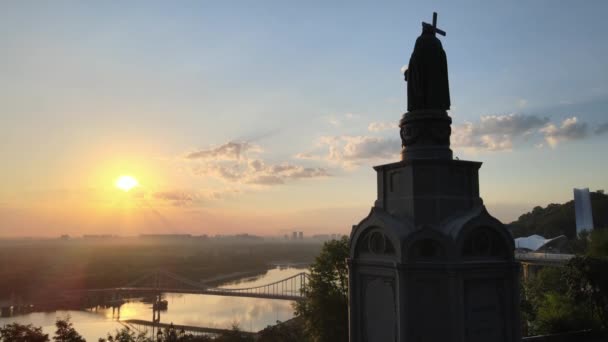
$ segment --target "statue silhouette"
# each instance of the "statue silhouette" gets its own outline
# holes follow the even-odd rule
[[[433,25],[422,22],[422,34],[417,38],[414,49],[409,62],[408,69],[404,72],[405,79],[408,83],[407,89],[408,101],[408,111],[423,110],[448,110],[450,106],[449,84],[448,80],[447,59],[440,40],[434,35],[438,33],[445,36],[445,32],[436,27],[437,16],[434,12],[433,21]]]

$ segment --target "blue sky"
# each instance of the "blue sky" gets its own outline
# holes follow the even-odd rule
[[[481,192],[491,212],[507,222],[535,206],[570,200],[573,187],[605,188],[608,163],[603,155],[608,142],[608,72],[605,15],[608,3],[601,1],[559,3],[552,1],[516,2],[287,2],[283,1],[79,2],[41,2],[13,1],[0,4],[0,75],[0,125],[3,186],[0,190],[1,235],[14,235],[15,226],[25,235],[110,231],[123,234],[163,230],[211,233],[248,230],[271,235],[293,226],[306,232],[346,231],[368,212],[375,195],[374,165],[398,160],[398,131],[394,126],[406,108],[405,85],[400,69],[407,64],[422,21],[431,21],[433,10],[439,13],[438,26],[448,32],[441,38],[448,57],[452,105],[454,153],[461,159],[482,160]],[[111,181],[123,173],[133,174],[142,184],[136,196],[118,199]],[[130,219],[116,219],[117,210]],[[65,210],[76,203],[78,210]]]

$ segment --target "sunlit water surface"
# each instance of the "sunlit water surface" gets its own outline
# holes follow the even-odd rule
[[[161,322],[203,327],[224,328],[229,328],[236,323],[241,329],[249,331],[258,331],[269,325],[275,324],[277,320],[284,321],[293,317],[293,302],[283,300],[203,295],[166,293],[162,296],[168,301],[168,310],[161,312]],[[124,326],[118,320],[136,319],[152,321],[152,305],[140,302],[130,302],[125,304],[120,308],[120,312],[109,309],[100,309],[96,311],[67,311],[39,312],[4,318],[0,318],[0,326],[14,322],[42,327],[44,332],[52,336],[55,329],[54,323],[57,318],[64,318],[68,316],[76,329],[88,341],[96,341],[101,337],[105,337],[108,332],[114,332]],[[248,277],[221,285],[226,288],[234,288],[251,287],[271,283],[299,273],[305,270],[300,268],[277,268],[269,270],[266,274],[256,277]]]

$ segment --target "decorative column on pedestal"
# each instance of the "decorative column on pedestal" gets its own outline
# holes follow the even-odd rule
[[[431,24],[423,23],[422,35],[417,39],[405,77],[408,84],[408,111],[399,122],[402,141],[402,158],[400,162],[376,166],[378,195],[370,214],[352,229],[350,240],[349,281],[349,318],[350,342],[427,341],[458,341],[509,342],[520,341],[519,294],[519,265],[514,259],[514,245],[512,237],[503,224],[488,213],[479,194],[478,172],[481,162],[453,160],[450,148],[451,120],[447,113],[450,102],[446,55],[436,34],[446,35],[436,25],[436,13]]]

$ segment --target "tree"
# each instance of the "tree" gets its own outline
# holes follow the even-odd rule
[[[259,332],[258,338],[257,342],[284,342],[301,341],[305,333],[303,330],[303,321],[301,317],[296,317],[284,322],[279,322],[278,320],[276,325],[266,327],[266,328]]]
[[[305,299],[295,304],[296,315],[303,318],[305,331],[312,341],[319,342],[335,342],[348,341],[348,273],[346,261],[349,255],[348,237],[343,237],[339,240],[328,241],[324,244],[320,254],[310,268],[309,283],[304,291]]]
[[[588,235],[588,255],[594,257],[608,257],[608,229],[595,229]]]
[[[234,322],[232,326],[231,330],[223,333],[213,339],[213,341],[220,342],[253,342],[254,338],[251,335],[243,333],[238,324],[238,323]]]
[[[564,277],[566,283],[568,287],[568,295],[575,301],[581,305],[591,308],[600,321],[604,328],[608,330],[608,274],[605,269],[608,269],[608,258],[604,257],[592,257],[587,256],[583,257],[576,257],[570,260],[565,268]]]
[[[566,278],[569,266],[563,268],[555,267],[545,267],[538,272],[537,276],[526,282],[522,293],[525,297],[521,304],[522,317],[529,323],[527,327],[529,335],[540,335],[596,328],[598,320],[589,306],[573,298],[568,291],[569,287]]]
[[[126,327],[116,331],[114,336],[108,333],[107,338],[101,338],[97,341],[102,342],[151,342],[151,339],[147,338],[145,332],[137,334],[133,331]]]
[[[583,330],[597,328],[597,320],[589,308],[576,301],[565,293],[559,293],[554,290],[544,294],[542,304],[538,309],[532,331],[535,334],[550,334]]]
[[[576,226],[574,201],[569,201],[562,204],[550,204],[544,208],[537,206],[531,211],[520,216],[516,221],[512,222],[508,225],[512,232],[514,238],[536,234],[541,235],[547,238],[555,237],[561,235],[565,235],[570,239],[576,238]],[[590,200],[592,208],[594,227],[608,227],[608,195],[600,192],[590,192]]]
[[[12,323],[0,328],[0,342],[48,342],[49,340],[48,334],[43,334],[41,327],[34,327],[30,324],[26,325],[22,325],[17,323]]]
[[[72,322],[71,324],[69,315],[65,320],[57,319],[55,324],[57,329],[53,338],[54,341],[59,342],[87,342],[73,327]]]

